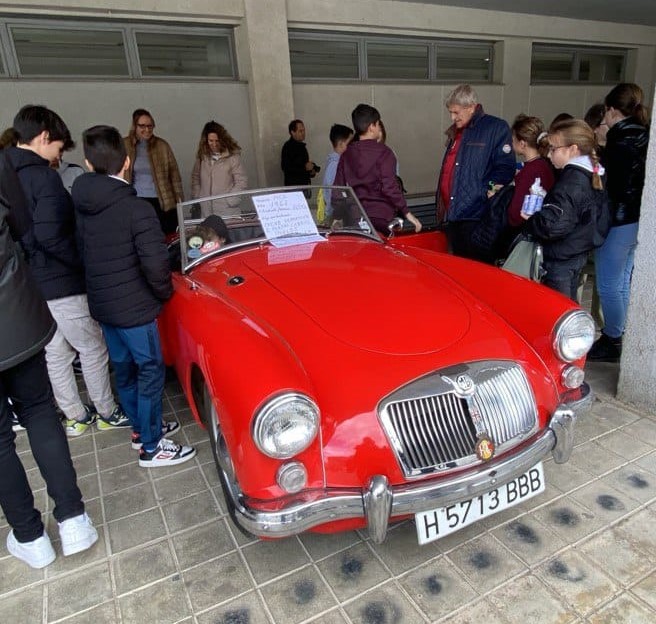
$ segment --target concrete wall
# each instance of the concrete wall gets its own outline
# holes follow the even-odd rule
[[[248,85],[241,83],[208,83],[113,81],[96,82],[46,81],[13,80],[3,81],[0,93],[0,128],[11,126],[14,115],[23,104],[45,104],[60,114],[69,127],[74,139],[79,142],[82,130],[99,123],[114,125],[126,136],[130,126],[132,111],[140,106],[152,111],[157,126],[155,132],[171,144],[181,172],[186,194],[190,197],[190,176],[203,124],[212,118],[226,126],[242,148],[244,161],[250,181],[257,185],[257,177],[249,111]],[[71,162],[84,163],[80,145],[65,157]]]
[[[223,123],[241,144],[252,186],[277,185],[283,180],[279,167],[280,146],[288,138],[286,125],[294,116],[305,120],[310,157],[322,165],[329,150],[328,131],[332,122],[350,123],[350,110],[359,102],[370,102],[381,110],[388,132],[388,141],[399,157],[402,176],[410,193],[432,193],[444,146],[444,132],[448,123],[442,102],[453,85],[376,83],[364,84],[292,83],[288,59],[287,32],[289,28],[407,36],[472,38],[497,41],[495,84],[476,86],[487,111],[511,121],[520,112],[540,115],[547,123],[560,111],[580,115],[609,90],[603,86],[530,86],[531,43],[536,42],[566,43],[631,47],[627,79],[637,81],[649,93],[653,92],[656,61],[656,28],[534,16],[383,0],[223,0],[147,0],[137,6],[130,0],[65,0],[57,4],[11,0],[0,4],[0,15],[14,13],[67,18],[78,16],[129,20],[144,19],[234,26],[238,67],[242,83],[165,83],[157,81],[4,81],[0,95],[0,123],[5,127],[21,103],[39,101],[54,107],[69,122],[75,133],[93,123],[108,122],[127,130],[130,112],[139,105],[154,109],[159,134],[171,142],[187,181],[200,129],[209,117]]]
[[[656,229],[656,178],[653,174],[656,170],[656,125],[652,124],[646,169],[647,174],[642,198],[640,224],[631,289],[631,295],[618,384],[618,398],[656,413],[656,290],[654,286],[656,279],[656,247],[654,233]]]

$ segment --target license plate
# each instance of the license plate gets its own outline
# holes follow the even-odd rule
[[[497,488],[468,500],[434,510],[417,513],[415,518],[419,544],[425,544],[444,537],[469,525],[483,518],[493,515],[520,503],[544,491],[545,485],[543,466],[539,463],[528,471],[509,482]]]

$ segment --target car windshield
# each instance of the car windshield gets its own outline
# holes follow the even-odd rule
[[[277,247],[325,242],[332,234],[364,236],[380,240],[362,207],[350,187],[321,186],[311,187],[300,186],[252,190],[238,193],[220,195],[178,203],[179,239],[182,271],[186,272],[209,257],[256,242]]]

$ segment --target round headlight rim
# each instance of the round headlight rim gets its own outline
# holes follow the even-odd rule
[[[256,446],[261,453],[267,457],[277,460],[287,460],[292,458],[303,452],[313,443],[317,436],[319,431],[320,411],[318,405],[312,398],[305,394],[298,392],[286,392],[277,395],[266,401],[257,411],[253,420],[252,433],[252,438]],[[287,403],[300,400],[308,405],[314,411],[314,433],[309,439],[308,443],[302,448],[292,453],[279,453],[273,454],[263,447],[260,440],[260,433],[266,420],[266,416],[272,411]]]
[[[578,357],[572,358],[566,358],[561,348],[561,341],[564,330],[567,324],[577,317],[582,317],[590,322],[593,332],[593,341],[594,339],[595,324],[593,318],[587,311],[580,309],[576,310],[571,310],[565,313],[557,322],[554,328],[552,346],[554,352],[560,360],[569,364],[578,360],[586,356],[588,352]]]

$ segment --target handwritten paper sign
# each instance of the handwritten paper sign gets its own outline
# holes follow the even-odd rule
[[[284,247],[301,244],[320,242],[325,240],[319,235],[317,227],[312,217],[306,198],[302,191],[294,191],[255,196],[252,199],[265,234],[269,241],[276,247]]]

